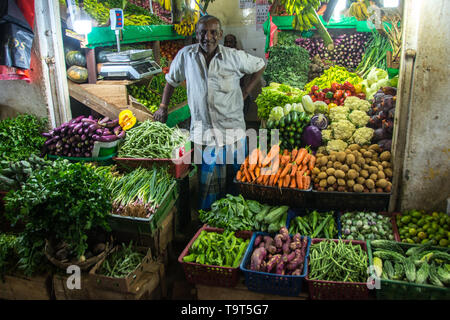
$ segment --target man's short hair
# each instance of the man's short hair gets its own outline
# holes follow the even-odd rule
[[[221,22],[217,17],[210,15],[205,15],[201,17],[200,17],[196,25],[196,30],[197,28],[197,26],[203,23],[203,24],[206,23],[211,20],[215,20],[217,21],[219,25],[219,29],[222,30]]]

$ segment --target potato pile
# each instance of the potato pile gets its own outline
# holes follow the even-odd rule
[[[316,164],[312,172],[312,180],[314,184],[314,189],[320,191],[359,192],[385,192],[390,193],[392,185],[391,181],[392,177],[391,153],[387,151],[382,152],[378,144],[374,144],[369,146],[361,146],[357,144],[351,144],[345,151],[337,152],[331,152],[329,155],[321,153],[316,154],[317,159]]]

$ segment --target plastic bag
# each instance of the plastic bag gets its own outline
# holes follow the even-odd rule
[[[31,49],[34,37],[32,29],[19,8],[13,0],[8,0],[7,5],[4,1],[0,10],[0,65],[25,69],[29,69],[31,57]]]

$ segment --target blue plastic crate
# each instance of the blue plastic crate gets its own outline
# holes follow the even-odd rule
[[[286,226],[289,230],[291,220],[297,216],[305,216],[308,212],[304,209],[289,209],[288,214]],[[332,210],[315,210],[321,213],[326,212],[333,211],[333,215],[336,222],[336,226],[338,233],[338,238],[341,238],[342,233],[341,232],[342,227],[341,229],[340,213],[336,211]],[[313,209],[308,209],[306,210],[310,211]]]
[[[272,235],[268,233],[260,232],[254,232],[240,266],[240,268],[245,277],[245,284],[249,290],[257,292],[285,296],[298,296],[302,291],[303,286],[308,270],[308,261],[311,239],[307,236],[307,246],[304,263],[303,274],[299,276],[285,275],[279,275],[265,272],[253,271],[247,268],[250,262],[251,257],[255,240],[258,235]]]

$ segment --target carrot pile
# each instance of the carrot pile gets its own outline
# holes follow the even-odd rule
[[[237,181],[270,186],[277,186],[280,188],[294,188],[306,190],[310,188],[311,182],[311,172],[315,165],[316,157],[305,148],[295,149],[291,151],[286,149],[281,152],[279,145],[273,145],[266,156],[263,151],[257,148],[253,150],[249,156],[245,160],[236,176]]]

